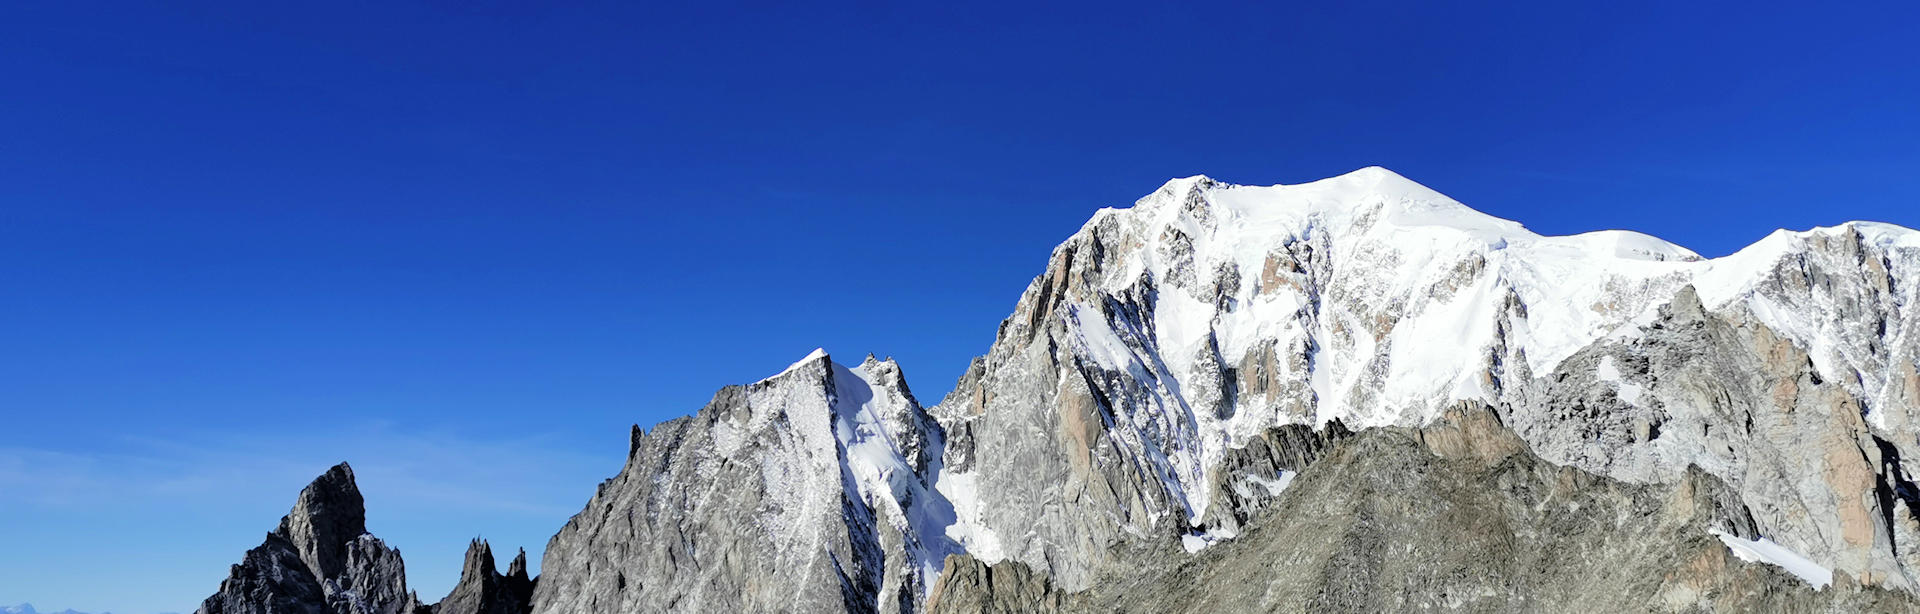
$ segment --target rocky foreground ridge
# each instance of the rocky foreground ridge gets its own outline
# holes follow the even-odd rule
[[[762,382],[724,388],[697,414],[634,431],[626,464],[548,544],[536,582],[519,559],[504,576],[477,540],[458,588],[434,607],[408,593],[399,554],[365,532],[363,506],[345,464],[324,474],[203,607],[202,612],[1111,611],[1588,611],[1651,610],[1920,611],[1920,490],[1913,481],[1920,429],[1920,232],[1871,222],[1774,235],[1734,255],[1710,260],[1653,237],[1616,230],[1553,238],[1480,213],[1384,169],[1374,168],[1298,186],[1240,187],[1199,177],[1175,180],[1127,209],[1104,209],[1059,247],[950,395],[933,408],[918,403],[895,362],[870,358],[849,367],[818,351]]]
[[[400,553],[366,531],[364,503],[350,466],[344,462],[328,470],[302,491],[294,507],[260,546],[248,551],[215,593],[196,611],[202,614],[509,614],[525,613],[535,581],[528,577],[524,550],[513,560],[508,575],[499,574],[487,542],[476,539],[468,549],[461,579],[451,594],[437,604],[425,605],[407,588],[404,565]]]

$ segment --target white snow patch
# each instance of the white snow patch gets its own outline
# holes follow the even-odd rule
[[[1265,496],[1271,497],[1278,495],[1286,489],[1297,474],[1297,472],[1282,470],[1276,478],[1269,479],[1254,475],[1243,476],[1245,480],[1250,484],[1259,486],[1265,490]]]
[[[1206,538],[1201,535],[1193,534],[1187,534],[1181,536],[1182,545],[1184,550],[1189,553],[1196,553],[1212,544]]]
[[[964,546],[967,552],[984,563],[993,564],[1006,559],[1003,543],[999,536],[984,524],[978,491],[976,473],[941,472],[935,485],[937,490],[953,504],[957,520],[943,531],[949,539]]]
[[[1766,563],[1780,567],[1805,581],[1817,589],[1822,589],[1830,585],[1832,580],[1832,570],[1818,564],[1798,553],[1764,537],[1757,540],[1748,540],[1713,528],[1708,531],[1718,537],[1735,556],[1745,561]]]
[[[850,472],[862,497],[876,507],[875,511],[880,520],[902,523],[894,526],[905,534],[907,551],[921,571],[928,591],[942,570],[947,555],[964,552],[962,545],[949,537],[949,528],[957,524],[956,510],[950,500],[940,495],[936,485],[930,489],[903,455],[895,434],[888,432],[888,422],[879,412],[890,410],[912,414],[914,407],[882,407],[883,403],[912,403],[892,395],[876,395],[877,386],[865,365],[857,370],[832,363],[835,397],[833,402],[834,432],[845,452],[846,471]],[[934,441],[935,449],[942,449],[941,442]],[[937,466],[928,474],[939,475]]]
[[[1644,393],[1644,387],[1625,380],[1615,364],[1613,356],[1603,356],[1600,363],[1596,368],[1596,377],[1601,381],[1613,383],[1616,389],[1616,396],[1626,404],[1638,406]]]
[[[1462,288],[1445,302],[1428,304],[1423,311],[1403,320],[1393,331],[1389,354],[1392,373],[1387,382],[1387,393],[1393,401],[1412,402],[1433,397],[1436,392],[1447,393],[1454,400],[1476,399],[1493,400],[1479,384],[1481,370],[1472,364],[1462,364],[1462,352],[1470,356],[1483,353],[1493,337],[1497,303],[1493,294],[1495,277],[1482,274],[1471,286]]]
[[[1083,351],[1081,355],[1091,359],[1098,364],[1111,370],[1126,371],[1135,361],[1132,350],[1108,325],[1105,318],[1097,309],[1076,303],[1069,306],[1069,313],[1076,325],[1072,328],[1078,332]]]
[[[1235,494],[1244,499],[1276,497],[1286,489],[1297,474],[1296,472],[1282,470],[1275,478],[1265,478],[1255,475],[1244,475],[1237,478],[1230,484]]]
[[[1212,545],[1237,537],[1237,531],[1224,528],[1214,528],[1202,533],[1191,533],[1183,535],[1181,539],[1183,549],[1189,553],[1196,553]]]

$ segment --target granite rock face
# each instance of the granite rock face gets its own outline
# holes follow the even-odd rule
[[[1899,533],[1911,524],[1914,491],[1896,439],[1913,443],[1913,435],[1873,427],[1864,400],[1841,383],[1822,376],[1809,355],[1743,309],[1707,313],[1689,286],[1633,336],[1584,348],[1518,397],[1507,415],[1547,459],[1639,482],[1672,482],[1672,466],[1690,463],[1724,480],[1752,505],[1759,527],[1772,539],[1867,583],[1912,590],[1916,570],[1900,554],[1916,547],[1913,536]]]
[[[1889,612],[1920,611],[1920,604],[1904,593],[1852,583],[1842,572],[1826,590],[1810,591],[1802,580],[1771,566],[1740,561],[1708,528],[1739,537],[1753,537],[1756,525],[1736,494],[1717,478],[1692,468],[1672,485],[1636,485],[1543,461],[1486,408],[1461,406],[1424,428],[1370,428],[1336,444],[1324,458],[1305,468],[1273,507],[1257,516],[1239,536],[1192,554],[1167,543],[1128,546],[1129,568],[1111,570],[1080,591],[1064,591],[1016,560],[991,565],[956,555],[928,605],[932,612],[1405,612],[1430,610],[1492,612],[1699,611]]]
[[[484,542],[476,541],[461,583],[441,606],[424,606],[408,588],[402,554],[366,531],[364,502],[350,466],[343,462],[322,474],[301,492],[293,508],[260,546],[249,551],[215,593],[203,602],[198,614],[431,614],[439,611],[455,614],[524,614],[534,581],[526,576],[524,553],[515,560],[513,571],[506,576],[499,575]]]
[[[1060,611],[1066,609],[1069,595],[1053,586],[1049,578],[1016,561],[988,565],[968,555],[951,555],[945,563],[945,570],[931,594],[927,606],[933,612],[996,614]]]
[[[531,597],[536,581],[528,577],[524,550],[519,552],[505,575],[499,572],[489,545],[483,540],[475,539],[467,551],[460,581],[448,596],[431,608],[432,614],[524,614],[529,611]]]
[[[404,566],[398,552],[366,533],[364,503],[349,465],[343,462],[327,470],[300,493],[296,503],[262,545],[248,552],[213,596],[209,597],[197,611],[201,614],[266,614],[289,613],[385,614],[412,613],[418,602],[406,589]]]
[[[233,566],[229,578],[223,581],[217,593],[205,600],[197,612],[201,614],[326,614],[334,611],[328,606],[326,594],[320,582],[301,558],[296,546],[278,533],[269,533],[262,544],[246,553],[241,563]]]
[[[321,475],[302,491],[292,510],[284,517],[275,532],[296,546],[301,559],[314,574],[323,578],[337,578],[345,571],[348,548],[344,545],[366,533],[364,500],[358,489],[350,466],[344,462]]]
[[[954,514],[934,485],[944,435],[913,398],[896,364],[869,358],[856,368],[844,367],[819,351],[777,375],[751,385],[726,388],[694,416],[666,422],[642,433],[636,426],[627,465],[549,542],[532,605],[537,613],[690,611],[916,611],[946,555],[960,551],[944,533]]]
[[[363,533],[347,543],[345,569],[340,575],[326,580],[329,605],[337,612],[359,614],[413,614],[421,608],[416,596],[407,588],[404,563],[398,550],[386,546],[384,542],[370,534]]]

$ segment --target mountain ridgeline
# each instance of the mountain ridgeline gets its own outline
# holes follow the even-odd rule
[[[1920,231],[1867,222],[1776,234],[1725,258],[1708,259],[1654,237],[1620,230],[1546,237],[1476,211],[1385,169],[1372,168],[1297,186],[1234,186],[1199,177],[1174,180],[1126,209],[1104,209],[1060,246],[944,401],[923,407],[891,359],[841,363],[820,350],[761,382],[724,388],[698,413],[633,432],[626,463],[551,540],[535,580],[520,557],[502,576],[484,542],[475,540],[458,588],[434,606],[409,593],[399,553],[366,533],[362,500],[344,463],[318,478],[261,546],[249,552],[200,612],[431,613],[1219,611],[1920,611],[1920,363]]]

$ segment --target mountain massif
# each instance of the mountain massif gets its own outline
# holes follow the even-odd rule
[[[1715,260],[1650,236],[1620,230],[1548,237],[1476,211],[1385,169],[1370,168],[1313,183],[1253,188],[1196,177],[1173,180],[1127,209],[1103,209],[1060,246],[944,401],[923,407],[892,360],[838,361],[818,351],[761,382],[723,388],[695,414],[633,432],[626,463],[546,545],[540,578],[528,578],[523,554],[501,575],[485,542],[475,541],[457,589],[433,606],[408,591],[400,553],[366,533],[364,504],[344,463],[321,476],[200,609],[201,613],[588,613],[694,611],[1016,612],[1023,611],[1920,611],[1920,338],[1920,232],[1865,221],[1773,236]]]

